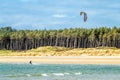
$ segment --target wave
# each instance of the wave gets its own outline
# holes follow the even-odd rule
[[[69,75],[71,73],[64,73],[65,75]]]
[[[42,64],[36,63],[32,63],[32,65],[40,65]]]
[[[82,73],[83,72],[79,72],[71,73],[66,72],[64,73],[51,73],[54,75],[59,76],[72,75],[81,75]]]
[[[76,75],[81,75],[83,73],[79,72],[77,73],[73,73]]]
[[[53,75],[58,76],[64,76],[64,73],[53,73]]]
[[[26,74],[27,78],[28,77],[32,76],[30,74]]]
[[[48,75],[44,73],[45,74],[41,74],[41,76],[48,76]]]

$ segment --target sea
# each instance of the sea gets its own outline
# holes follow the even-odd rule
[[[0,80],[120,80],[120,65],[87,65],[85,64],[86,65],[81,64],[83,65],[67,64],[18,64],[0,63]]]

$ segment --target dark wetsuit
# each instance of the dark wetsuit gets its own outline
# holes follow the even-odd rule
[[[32,64],[32,61],[28,62],[31,64]]]

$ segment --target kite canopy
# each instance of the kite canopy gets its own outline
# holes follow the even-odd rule
[[[87,20],[87,13],[85,12],[80,12],[80,15],[84,15],[84,22],[88,21]]]

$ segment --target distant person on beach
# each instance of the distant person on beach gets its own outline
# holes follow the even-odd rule
[[[32,64],[32,61],[28,62],[31,64]]]

